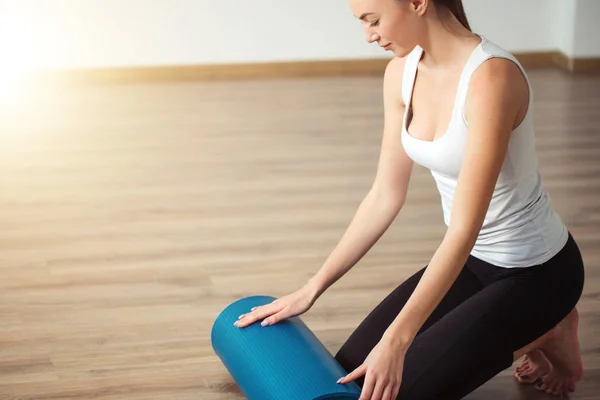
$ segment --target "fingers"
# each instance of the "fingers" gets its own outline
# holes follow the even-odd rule
[[[290,308],[286,307],[284,307],[281,311],[263,320],[261,323],[262,326],[274,325],[278,323],[282,320],[288,318],[292,315]]]
[[[400,389],[401,383],[396,383],[396,384],[392,386],[392,389],[391,394],[389,400],[395,400],[398,396]]]
[[[278,320],[282,317],[278,317],[277,319],[271,318],[266,318],[272,316],[280,311],[279,303],[273,302],[263,306],[253,307],[249,313],[243,314],[238,317],[238,320],[233,324],[237,327],[242,328],[252,324],[259,320],[263,320],[262,326],[265,326]]]
[[[383,396],[384,391],[388,385],[387,384],[384,380],[378,379],[372,379],[373,383],[373,393],[366,399],[380,400],[384,400],[382,396]]]
[[[361,396],[358,400],[394,400],[398,395],[400,384],[397,384],[392,381],[388,381],[384,379],[375,377],[374,375],[367,372],[364,385],[361,391]]]
[[[395,385],[393,385],[389,384],[385,389],[381,398],[381,400],[394,400],[396,396],[397,392],[395,392]]]
[[[337,382],[338,383],[346,383],[351,382],[362,376],[366,373],[366,365],[362,364],[349,374],[344,377],[340,378]]]
[[[368,370],[366,364],[363,364],[344,377],[340,378],[337,382],[343,384],[351,382],[366,374],[364,383],[361,390],[361,397],[357,400],[393,400],[397,397],[400,388],[400,384],[394,380],[387,380],[382,378],[378,378]]]
[[[361,393],[359,400],[371,400],[375,387],[376,381],[370,372],[367,372],[365,377],[365,381],[362,388]]]

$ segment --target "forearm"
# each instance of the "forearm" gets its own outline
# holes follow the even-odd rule
[[[309,281],[307,285],[313,290],[315,297],[319,297],[323,292],[339,279],[359,261],[379,239],[391,224],[402,207],[403,200],[385,192],[372,189],[365,197],[359,206],[350,224],[337,245],[326,260],[321,268]]]
[[[385,333],[384,338],[391,341],[401,349],[407,349],[410,345],[423,325],[441,301],[455,281],[464,265],[474,244],[474,236],[464,232],[458,232],[447,234],[435,253],[410,298]]]

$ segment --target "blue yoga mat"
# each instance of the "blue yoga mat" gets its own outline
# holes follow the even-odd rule
[[[251,296],[236,301],[224,309],[216,319],[211,331],[212,347],[248,400],[355,400],[359,398],[361,389],[356,382],[338,384],[336,380],[348,374],[320,341],[298,316],[286,319],[270,326],[261,327],[260,320],[247,327],[239,328],[233,325],[240,315],[249,312],[254,307],[271,303],[276,298],[268,296]]]

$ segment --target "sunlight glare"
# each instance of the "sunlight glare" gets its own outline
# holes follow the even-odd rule
[[[33,54],[24,37],[19,35],[20,31],[14,25],[8,24],[0,27],[0,51],[4,56],[0,68],[0,109],[5,110],[20,106],[27,102],[33,94],[32,89],[32,85],[37,75]]]

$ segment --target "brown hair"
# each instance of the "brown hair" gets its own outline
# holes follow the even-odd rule
[[[457,19],[464,27],[470,31],[472,31],[469,23],[461,0],[434,0],[436,6],[440,6],[444,7],[454,15]]]

